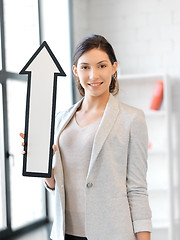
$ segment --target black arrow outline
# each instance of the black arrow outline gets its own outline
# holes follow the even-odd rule
[[[23,156],[23,176],[38,177],[49,178],[51,177],[52,165],[53,151],[52,147],[54,142],[54,137],[55,117],[56,102],[57,82],[57,77],[59,76],[63,76],[65,77],[66,75],[64,71],[53,53],[46,41],[44,41],[30,59],[19,73],[20,74],[27,74],[28,76],[27,92],[26,103],[25,123],[24,140],[25,145],[24,146],[24,151],[26,152]],[[48,173],[32,172],[28,172],[26,171],[27,161],[28,138],[29,120],[29,110],[30,100],[31,80],[31,71],[25,71],[38,55],[44,47],[45,47],[52,59],[59,71],[54,73],[53,93],[52,106],[51,127],[50,143],[49,154],[49,160]]]

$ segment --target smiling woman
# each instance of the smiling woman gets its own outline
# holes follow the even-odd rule
[[[54,166],[51,179],[46,179],[46,187],[51,191],[55,191],[56,201],[55,219],[51,236],[54,240],[59,239],[64,240],[97,240],[102,239],[109,240],[113,239],[134,240],[150,240],[151,224],[151,211],[149,206],[146,181],[148,140],[147,135],[147,130],[143,112],[140,110],[120,102],[113,96],[118,92],[117,77],[117,61],[112,47],[103,36],[96,35],[86,37],[82,40],[75,51],[73,68],[73,72],[77,82],[80,92],[83,97],[80,101],[66,111],[58,113],[56,119],[56,130],[55,139],[56,153],[54,159]]]

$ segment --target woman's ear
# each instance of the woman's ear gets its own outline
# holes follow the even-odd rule
[[[115,62],[113,64],[113,75],[117,70],[117,68],[118,64],[119,63]]]
[[[78,77],[77,68],[74,64],[72,68],[72,69],[75,76]]]

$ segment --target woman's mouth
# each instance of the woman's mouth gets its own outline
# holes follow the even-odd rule
[[[101,85],[102,84],[104,83],[102,82],[98,82],[100,83],[88,83],[89,86],[96,87]]]

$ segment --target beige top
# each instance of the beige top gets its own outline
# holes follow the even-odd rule
[[[85,228],[85,185],[91,154],[94,137],[100,121],[100,119],[84,127],[81,127],[78,125],[74,116],[70,122],[64,130],[60,136],[59,143],[63,167],[65,184],[65,204],[65,232],[68,234],[82,237],[86,237]]]

